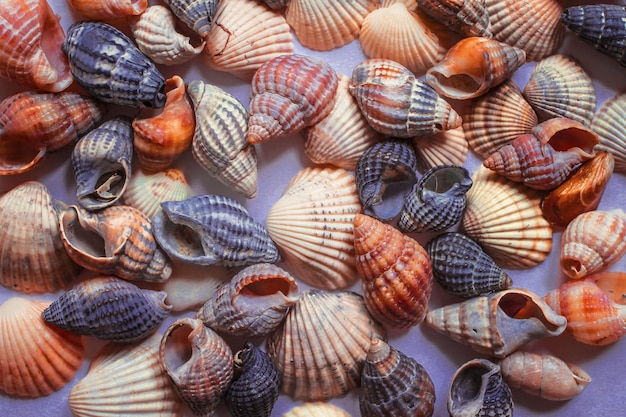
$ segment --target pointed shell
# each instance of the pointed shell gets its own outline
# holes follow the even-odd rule
[[[599,151],[604,151],[612,153],[615,158],[615,172],[626,172],[626,129],[624,126],[623,118],[626,113],[626,92],[624,93],[619,93],[605,101],[596,113],[593,119],[591,127],[598,135],[600,142],[595,148]]]
[[[164,2],[180,20],[203,39],[207,39],[215,15],[219,0],[164,0]]]
[[[352,417],[349,413],[341,408],[331,403],[323,402],[307,402],[294,407],[282,415],[282,417]]]
[[[440,165],[455,165],[462,166],[466,161],[469,151],[469,145],[465,137],[463,126],[459,126],[458,128],[449,130],[430,136],[417,136],[412,138],[413,147],[415,151],[418,171],[423,172]]]
[[[485,4],[485,0],[417,0],[418,7],[437,21],[453,31],[468,37],[473,36],[483,36],[488,38],[492,38],[491,25],[489,19],[489,14]]]
[[[142,14],[146,9],[148,5],[148,0],[67,0],[72,9],[77,12],[83,17],[87,19],[102,20],[107,20]]]

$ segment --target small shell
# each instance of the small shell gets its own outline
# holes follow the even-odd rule
[[[72,74],[79,85],[92,96],[104,102],[135,107],[162,107],[165,102],[165,79],[151,60],[144,55],[126,35],[111,25],[96,21],[82,21],[74,23],[69,29],[67,36],[63,42],[62,49],[69,61]]]
[[[561,401],[570,399],[580,394],[591,381],[591,377],[581,368],[573,364],[566,363],[554,355],[517,351],[505,358],[499,363],[503,377],[511,388],[517,388],[534,395],[550,400]]]
[[[491,26],[489,19],[489,14],[485,4],[485,0],[417,0],[418,7],[437,21],[441,23],[449,29],[455,32],[469,37],[474,36],[492,37]]]
[[[167,5],[178,18],[203,39],[207,39],[215,15],[218,4],[221,0],[164,0],[163,2]]]
[[[417,136],[412,138],[412,143],[416,156],[418,171],[425,172],[439,165],[455,165],[460,166],[464,164],[467,158],[469,151],[469,146],[462,126],[430,136]]]
[[[626,130],[623,120],[626,109],[626,92],[619,93],[605,101],[596,113],[593,119],[591,127],[598,135],[600,142],[595,148],[599,151],[604,151],[612,153],[615,158],[615,172],[626,172]]]
[[[5,300],[0,306],[0,391],[6,394],[34,398],[44,396],[57,391],[70,382],[83,362],[83,345],[80,337],[45,323],[41,317],[41,313],[49,303],[17,297],[13,297]]]
[[[349,413],[333,404],[324,402],[306,402],[301,405],[296,406],[281,416],[283,417],[352,417]]]
[[[66,0],[72,9],[77,12],[83,17],[87,19],[100,20],[107,20],[142,14],[146,9],[148,5],[148,0]]]

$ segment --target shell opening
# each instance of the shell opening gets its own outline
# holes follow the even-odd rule
[[[95,197],[104,200],[114,200],[120,196],[126,184],[126,174],[124,170],[119,170],[119,171],[104,173],[97,181],[94,190]]]
[[[0,138],[0,153],[1,157],[0,164],[0,175],[7,174],[15,174],[23,172],[33,167],[46,155],[46,148],[35,148],[24,144],[24,141],[18,138]]]
[[[78,219],[78,213],[74,210],[69,210],[61,218],[65,232],[65,236],[70,244],[75,248],[94,257],[100,257],[104,254],[106,254],[106,249],[105,240],[98,234],[82,226],[79,221],[75,221]]]
[[[181,367],[191,359],[193,352],[191,343],[189,341],[190,336],[194,329],[192,327],[185,325],[177,327],[170,332],[166,341],[164,352],[164,364],[167,369],[173,370]]]
[[[445,193],[458,184],[463,185],[466,181],[464,171],[463,169],[455,168],[447,168],[445,171],[445,175],[433,175],[425,181],[424,188],[440,194]]]
[[[437,80],[438,87],[441,91],[441,93],[448,97],[459,98],[466,98],[481,88],[481,82],[468,74],[459,73],[448,76],[440,72],[432,71],[431,75]]]
[[[520,320],[534,318],[538,319],[549,331],[554,332],[558,331],[561,326],[548,319],[540,307],[527,295],[518,293],[508,293],[501,297],[498,305],[509,317]]]
[[[248,284],[242,289],[241,294],[245,295],[262,296],[272,295],[280,292],[287,296],[292,292],[292,283],[282,278],[276,278],[268,278],[252,282]]]
[[[561,260],[561,265],[564,272],[571,278],[578,278],[583,276],[585,272],[585,269],[582,264],[578,259],[570,258],[565,258]]]
[[[490,369],[483,365],[477,366],[467,366],[463,371],[459,373],[453,381],[450,391],[453,395],[452,399],[456,407],[472,402],[480,397],[485,388],[483,381],[484,376],[491,373],[494,369]]]
[[[40,45],[49,65],[44,79],[38,80],[42,83],[48,84],[52,87],[50,91],[61,91],[68,87],[73,81],[69,68],[69,64],[65,55],[59,46],[65,40],[65,34],[59,22],[59,18],[50,7],[46,4],[45,18],[43,24]],[[40,88],[44,86],[39,85]]]
[[[173,227],[171,231],[171,236],[176,243],[177,251],[183,256],[191,258],[199,257],[205,255],[200,236],[190,227],[178,224]]]
[[[557,151],[563,152],[575,148],[579,148],[583,151],[592,155],[594,146],[598,143],[598,140],[594,133],[592,132],[575,127],[569,127],[571,128],[566,128],[554,133],[548,142],[549,145]]]

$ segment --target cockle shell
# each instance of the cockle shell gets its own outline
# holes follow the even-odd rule
[[[595,210],[580,214],[571,221],[561,235],[561,244],[560,261],[561,270],[569,277],[575,279],[580,278],[605,268],[617,262],[626,252],[626,214],[621,208],[608,211]]]
[[[113,277],[103,277],[90,278],[81,282],[63,294],[49,305],[42,313],[43,319],[48,323],[77,334],[94,336],[100,339],[126,343],[141,340],[154,332],[161,324],[169,314],[170,307],[164,301],[167,294],[163,291],[144,290],[129,282]]]
[[[193,197],[182,201],[171,201],[162,203],[162,212],[153,217],[154,236],[161,247],[174,259],[201,265],[242,266],[263,262],[270,263],[278,262],[281,258],[277,248],[264,226],[252,218],[245,207],[229,197],[208,194]]]
[[[499,363],[503,377],[511,388],[517,388],[534,395],[547,399],[557,401],[568,400],[580,394],[591,381],[591,377],[577,365],[565,362],[553,355],[529,352],[517,351],[506,357]]]
[[[0,35],[4,41],[0,47],[0,76],[26,86],[36,89],[53,92],[60,92],[69,87],[73,80],[68,61],[61,51],[60,47],[65,37],[65,33],[58,18],[46,0],[25,0],[11,1],[5,0],[0,3]]]
[[[341,408],[331,403],[323,402],[306,402],[301,405],[296,406],[281,416],[284,417],[351,417],[350,414]]]
[[[71,161],[76,184],[76,195],[78,203],[84,208],[91,211],[108,207],[114,204],[120,199],[124,192],[131,176],[131,166],[133,151],[133,131],[130,118],[119,116],[104,123],[91,131],[78,141],[71,155]]]
[[[13,297],[5,300],[0,306],[0,391],[6,394],[33,398],[48,395],[60,389],[71,381],[83,360],[83,345],[80,337],[71,333],[49,325],[42,320],[41,313],[50,303],[18,297]]]
[[[102,20],[107,20],[143,14],[148,5],[148,0],[66,0],[72,9],[87,19]]]
[[[416,157],[418,171],[425,172],[439,165],[456,165],[460,166],[464,164],[467,158],[469,151],[469,147],[462,125],[460,127],[435,134],[431,136],[417,136],[412,138],[412,142]]]
[[[626,172],[626,128],[624,127],[623,118],[626,113],[626,92],[624,93],[619,93],[605,101],[595,114],[591,126],[592,130],[598,134],[600,143],[595,147],[599,151],[604,151],[612,153],[615,158],[615,171],[620,172]]]
[[[461,40],[449,49],[441,61],[426,71],[425,81],[441,95],[452,99],[465,100],[475,98],[508,79],[525,61],[525,54],[523,50],[493,39],[481,37],[469,37]]]
[[[152,226],[150,220],[141,211],[129,206],[111,206],[96,212],[89,212],[73,204],[59,214],[59,220],[61,237],[63,244],[71,259],[85,268],[98,273],[115,275],[128,280],[155,282],[161,282],[167,280],[171,274],[172,268],[169,260],[165,254],[158,246],[152,234]]]
[[[283,320],[289,309],[297,300],[298,287],[294,278],[286,271],[279,267],[272,264],[262,263],[246,267],[239,272],[227,283],[221,285],[204,305],[196,315],[207,326],[216,331],[236,336],[250,337],[265,336],[278,327]]]
[[[435,399],[435,391],[432,379],[424,367],[413,358],[408,356],[380,339],[374,338],[369,349],[361,376],[361,390],[359,394],[359,406],[362,417],[392,416],[403,417],[429,417],[433,415]]]
[[[330,290],[349,287],[357,280],[354,253],[354,239],[353,230],[354,216],[362,210],[356,189],[354,176],[344,169],[327,167],[309,167],[301,170],[294,176],[278,201],[269,209],[265,223],[269,234],[280,249],[289,270],[300,280],[310,285]]]
[[[566,328],[567,322],[566,318],[550,308],[546,302],[537,295],[530,291],[522,288],[509,288],[509,289],[478,297],[432,310],[426,316],[425,323],[432,328],[448,336],[454,341],[468,345],[477,352],[499,358],[503,358],[516,350],[523,345],[533,340],[561,334]]]
[[[0,284],[14,290],[27,293],[56,291],[69,285],[80,272],[80,267],[72,261],[65,251],[60,238],[59,223],[59,216],[65,204],[53,198],[45,185],[39,182],[29,181],[15,187],[0,197],[0,269]]]
[[[254,146],[248,143],[246,136],[248,131],[248,114],[243,105],[232,95],[219,87],[197,80],[191,82],[188,86],[188,92],[191,99],[196,117],[196,123],[192,141],[192,149],[194,158],[205,171],[229,187],[242,194],[247,198],[255,198],[257,191],[258,176],[256,152]]]
[[[172,380],[178,393],[196,416],[213,416],[221,398],[225,393],[233,377],[233,362],[232,351],[228,345],[219,335],[209,328],[203,325],[202,321],[190,318],[181,318],[170,325],[162,338],[159,350],[159,359],[162,367]]]
[[[463,364],[454,374],[449,388],[447,400],[447,407],[451,417],[482,416],[509,417],[513,416],[514,405],[510,388],[503,379],[500,366],[486,359],[474,359]]]
[[[282,392],[296,400],[313,401],[326,400],[346,395],[352,389],[359,385],[364,361],[369,350],[372,338],[385,338],[385,330],[369,316],[362,298],[359,294],[347,291],[331,292],[309,289],[301,293],[297,302],[290,310],[283,323],[267,340],[267,352],[282,374]]]
[[[393,61],[386,59],[370,59],[357,64],[353,70],[349,89],[367,120],[373,128],[384,135],[405,138],[423,135],[431,135],[438,132],[456,128],[461,125],[461,119],[457,112],[430,87],[416,78],[407,68]]]
[[[114,27],[103,22],[93,21],[81,21],[73,24],[68,30],[67,36],[63,42],[62,49],[69,61],[72,74],[79,85],[92,96],[104,102],[135,107],[162,107],[165,102],[165,79],[151,60],[144,55],[126,35]]]
[[[453,31],[468,37],[475,36],[479,36],[491,38],[492,34],[488,11],[485,4],[485,0],[417,0],[418,7],[437,21]]]
[[[168,6],[177,17],[204,40],[208,37],[218,5],[221,0],[164,0],[163,2]]]
[[[334,106],[338,81],[337,73],[330,65],[318,59],[296,54],[280,56],[264,63],[256,72],[252,80],[247,139],[252,144],[263,142],[283,135],[296,132],[307,126],[314,125],[328,115]]]
[[[507,289],[512,285],[512,278],[486,254],[478,244],[463,234],[455,232],[449,232],[438,236],[429,241],[425,248],[428,254],[432,264],[434,278],[446,292],[459,297],[468,298]]]
[[[162,335],[154,333],[142,341],[131,344],[110,343],[100,350],[92,361],[86,375],[71,389],[68,399],[69,408],[76,417],[107,416],[130,417],[140,415],[148,417],[174,417],[182,415],[182,401],[178,396],[170,379],[160,366],[158,354]]]

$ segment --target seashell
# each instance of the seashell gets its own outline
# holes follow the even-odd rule
[[[262,263],[246,267],[236,274],[229,282],[222,284],[206,302],[197,314],[195,318],[201,319],[205,325],[218,332],[236,336],[250,337],[265,336],[278,327],[283,320],[289,309],[297,300],[298,287],[295,280],[288,272],[272,264]]]
[[[165,303],[166,293],[162,291],[144,290],[129,282],[113,277],[103,277],[90,278],[81,282],[63,294],[49,305],[42,313],[43,320],[65,330],[81,335],[94,336],[100,339],[118,342],[133,342],[145,338],[156,330],[169,314],[170,306]]]
[[[518,388],[526,392],[549,400],[560,401],[570,399],[580,394],[591,381],[591,377],[582,369],[576,365],[565,362],[553,355],[518,351],[506,357],[499,363],[503,377],[511,388]]]
[[[170,325],[162,338],[159,350],[159,359],[162,367],[172,380],[178,393],[196,416],[213,416],[221,398],[225,393],[233,377],[233,362],[232,351],[226,342],[216,333],[202,324],[200,320],[189,318],[181,318]]]
[[[542,190],[551,190],[564,182],[573,170],[577,169],[582,163],[594,157],[595,153],[594,147],[600,141],[593,131],[582,124],[571,119],[563,118],[554,118],[541,123],[533,128],[530,134],[523,135],[514,140],[511,144],[503,146],[496,152],[483,161],[484,166],[505,177],[517,182],[523,182],[526,186]]]
[[[68,401],[71,412],[77,417],[102,416],[152,416],[173,417],[182,415],[182,402],[178,396],[168,376],[161,368],[158,355],[161,335],[154,333],[142,341],[131,344],[120,344],[110,343],[100,350],[92,361],[87,373],[70,391]]]
[[[67,38],[63,41],[62,49],[69,61],[72,74],[79,85],[91,95],[102,102],[135,107],[162,107],[165,102],[165,79],[151,60],[144,55],[126,35],[111,25],[96,21],[81,21],[73,24],[68,30]]]
[[[387,59],[368,59],[354,67],[349,88],[366,119],[375,130],[385,135],[405,138],[423,135],[431,135],[438,132],[456,128],[461,125],[461,119],[457,112],[430,87],[416,78],[406,67]]]
[[[598,271],[616,263],[626,252],[626,214],[621,208],[608,211],[595,210],[580,214],[569,223],[561,236],[560,266],[562,271],[570,278],[577,279]]]
[[[567,322],[566,318],[553,311],[545,301],[531,291],[521,288],[510,288],[505,290],[469,299],[459,303],[449,305],[430,311],[426,316],[425,323],[432,328],[457,342],[468,345],[477,352],[499,358],[503,358],[516,350],[523,345],[533,340],[561,334],[566,328]]]
[[[194,197],[181,201],[171,201],[162,203],[162,212],[153,217],[154,237],[167,254],[174,259],[199,265],[241,266],[264,262],[271,263],[280,261],[280,254],[265,228],[251,217],[245,207],[233,199],[223,196],[209,194]]]
[[[591,45],[600,52],[614,59],[623,66],[626,66],[626,48],[624,44],[624,39],[626,36],[626,6],[622,5],[594,4],[595,5],[588,4],[586,5],[569,7],[564,10],[561,15],[561,22],[579,38],[585,42]]]
[[[558,187],[550,192],[542,201],[541,206],[544,217],[551,223],[564,227],[579,214],[590,211],[595,210],[598,206],[606,186],[614,170],[615,160],[612,154],[605,152],[598,152],[595,157],[583,164],[574,174]]]
[[[356,185],[365,214],[383,220],[389,220],[395,217],[400,211],[403,200],[415,183],[417,175],[417,170],[415,154],[411,144],[407,141],[390,139],[378,142],[366,149],[357,162],[355,170]],[[403,199],[399,202],[395,200],[398,195]]]
[[[418,171],[423,172],[440,165],[463,165],[469,153],[469,145],[466,139],[462,126],[430,136],[417,136],[412,139],[412,144],[415,152]]]
[[[219,87],[200,81],[192,81],[188,86],[188,92],[192,102],[197,121],[193,135],[192,148],[194,158],[203,169],[224,184],[248,198],[256,197],[258,178],[256,152],[254,146],[248,143],[246,136],[248,129],[248,114],[242,104],[232,95]]]
[[[370,127],[348,89],[350,78],[342,74],[338,74],[339,80],[336,96],[335,105],[328,116],[313,126],[304,128],[302,132],[305,139],[304,151],[308,158],[315,164],[329,164],[349,170],[354,170],[359,158],[366,149],[381,139],[383,136]]]
[[[141,169],[133,173],[132,177],[129,179],[126,190],[122,197],[123,204],[134,207],[144,213],[148,218],[152,219],[155,215],[161,211],[161,203],[167,201],[181,201],[189,198],[193,196],[193,190],[186,180],[183,171],[175,168],[171,168],[155,173],[146,173]]]
[[[472,177],[473,185],[466,195],[467,201],[466,208],[461,223],[462,229],[468,237],[480,244],[483,249],[499,265],[506,268],[524,269],[534,267],[546,258],[552,249],[552,229],[549,223],[543,218],[540,207],[541,193],[519,184],[514,183],[490,171],[483,167],[479,167]]]
[[[87,19],[100,20],[107,20],[143,14],[148,6],[148,0],[67,0],[68,3],[72,9]]]
[[[360,384],[360,377],[364,362],[373,337],[385,338],[385,330],[369,316],[361,295],[347,291],[330,292],[311,289],[302,292],[298,300],[288,313],[282,325],[267,338],[267,353],[282,374],[282,393],[289,395],[293,400],[314,401],[327,400],[345,395]]]
[[[250,342],[246,342],[243,349],[236,353],[234,359],[234,375],[233,380],[225,394],[224,398],[232,417],[269,417],[280,393],[281,378],[277,368],[266,354]]]
[[[318,59],[296,54],[280,56],[264,63],[256,72],[252,80],[247,139],[252,144],[263,142],[285,134],[294,133],[307,126],[315,125],[329,114],[335,104],[335,95],[338,83],[338,77],[334,69],[328,64]],[[281,115],[277,120],[276,115]]]
[[[507,80],[484,95],[473,100],[469,105],[463,117],[463,128],[470,147],[484,159],[495,152],[501,147],[511,142],[521,135],[529,133],[538,123],[537,116],[532,108],[513,81]]]
[[[131,175],[131,166],[133,151],[133,131],[130,118],[123,116],[119,116],[95,128],[78,141],[71,155],[71,161],[76,184],[76,194],[78,203],[84,208],[91,211],[108,207],[116,203],[124,193]]]
[[[451,417],[472,416],[480,416],[485,415],[501,417],[513,417],[514,406],[510,389],[503,379],[500,366],[485,359],[473,359],[463,364],[454,374],[448,392],[447,407]]]
[[[442,60],[426,72],[425,81],[441,95],[452,99],[465,100],[475,98],[485,93],[490,89],[508,79],[525,61],[525,52],[521,49],[493,39],[480,37],[471,37],[462,39],[450,48]]]
[[[186,263],[178,262],[174,262],[175,266],[172,276],[167,280],[161,288],[168,293],[167,301],[172,305],[172,310],[177,312],[190,310],[197,311],[215,292],[220,285],[230,280],[236,273],[237,269],[232,270],[218,266],[211,266],[207,267]]]
[[[0,391],[9,395],[34,398],[48,395],[60,389],[70,382],[83,362],[83,345],[80,337],[45,323],[41,317],[41,313],[49,303],[18,297],[9,297],[0,306]]]
[[[45,185],[35,181],[29,181],[15,187],[0,197],[0,269],[0,284],[8,288],[25,293],[55,291],[68,286],[80,272],[80,267],[74,263],[66,253],[60,240],[60,236],[58,218],[65,204],[54,199]]]
[[[157,245],[152,233],[152,226],[149,218],[140,211],[130,206],[111,206],[96,212],[89,212],[73,204],[61,212],[59,216],[60,232],[64,247],[72,260],[89,270],[103,274],[115,275],[125,279],[135,281],[162,282],[168,279],[172,271],[170,262],[166,255]]]
[[[186,94],[185,85],[183,79],[177,75],[167,79],[166,86],[171,89],[166,93],[166,100],[165,105],[161,113],[153,117],[133,120],[132,126],[134,133],[133,143],[139,164],[145,170],[155,172],[168,168],[191,144],[196,124],[194,112],[190,101]]]
[[[461,221],[466,204],[466,194],[473,184],[469,173],[463,166],[445,165],[440,165],[429,170],[423,175],[410,193],[406,196],[403,208],[397,225],[403,232],[413,232],[440,231],[448,228]]]
[[[328,290],[345,288],[353,284],[357,279],[354,254],[354,216],[361,211],[354,177],[344,169],[325,167],[309,167],[301,170],[293,177],[280,198],[269,209],[265,223],[269,234],[279,247],[287,266],[298,279],[310,285]]]
[[[163,3],[165,3],[178,18],[203,39],[205,39],[209,36],[209,32],[220,0],[164,0]]]
[[[304,46],[311,49],[325,51],[345,45],[357,38],[364,19],[376,8],[376,2],[368,0],[359,0],[347,2],[338,2],[330,0],[290,0],[285,11],[286,20],[293,30],[299,42]]]
[[[485,0],[417,0],[417,4],[420,10],[421,10],[452,31],[468,37],[479,36],[490,38],[492,37],[491,26],[488,11],[485,4]]]
[[[512,278],[486,254],[478,244],[463,234],[454,232],[449,232],[438,236],[429,241],[425,248],[432,264],[434,278],[445,291],[455,296],[466,298],[476,297],[480,295],[508,289],[512,284]]]
[[[279,10],[285,8],[289,2],[289,0],[262,0],[262,2],[270,8],[274,10]]]
[[[574,59],[564,55],[553,55],[542,60],[535,66],[523,91],[524,97],[533,108],[541,121],[556,117],[563,117],[573,119],[589,127],[596,108],[596,97],[595,88],[590,77],[585,71]]]
[[[132,35],[140,51],[147,56],[157,64],[170,65],[182,64],[198,56],[203,50],[206,42],[186,35],[177,26],[178,20],[168,7],[161,5],[153,5],[146,8],[144,12],[135,17],[128,18]]]
[[[74,81],[66,58],[61,52],[60,47],[65,37],[65,33],[56,14],[45,0],[20,0],[11,2],[3,2],[0,6],[0,33],[3,40],[0,50],[0,76],[7,79],[32,88],[52,92],[59,92],[65,90]]]
[[[414,359],[401,352],[380,339],[374,338],[366,358],[361,378],[361,390],[359,396],[359,405],[361,416],[368,417],[393,415],[399,417],[428,417],[434,415],[435,391],[433,382],[425,368]]]
[[[282,417],[352,417],[349,413],[335,405],[331,403],[321,402],[307,402],[294,407],[283,415]]]
[[[626,114],[626,92],[624,93],[619,93],[605,101],[595,114],[591,126],[592,130],[598,134],[600,143],[595,147],[599,151],[604,151],[612,153],[615,158],[615,172],[626,172],[626,130],[623,123],[623,115]]]
[[[203,56],[205,62],[209,67],[226,72],[248,81],[252,79],[257,69],[264,63],[282,55],[293,54],[294,50],[293,36],[283,14],[274,10],[270,10],[259,2],[251,0],[221,0],[218,5],[214,21],[207,38]],[[246,19],[241,19],[242,15],[246,15]]]

